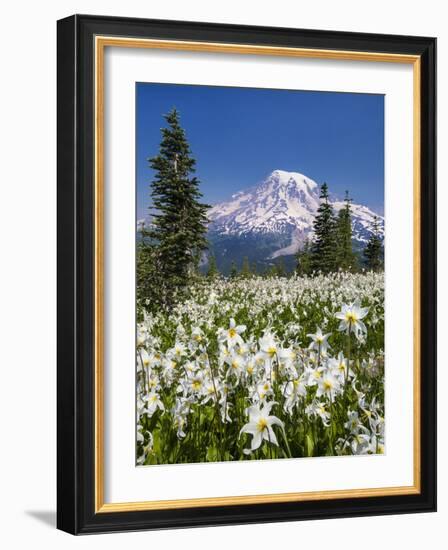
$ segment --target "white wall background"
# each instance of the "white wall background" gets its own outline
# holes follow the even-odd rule
[[[82,13],[355,31],[438,36],[439,158],[439,205],[448,204],[447,178],[448,174],[447,148],[448,38],[443,2],[438,0],[404,1],[377,0],[367,3],[356,0],[316,0],[312,2],[249,0],[228,0],[219,3],[205,0],[167,0],[163,2],[103,0],[47,2],[16,1],[3,5],[0,39],[1,70],[0,103],[0,375],[0,540],[5,549],[37,545],[44,548],[121,548],[125,545],[190,549],[258,546],[285,545],[336,549],[356,546],[365,550],[396,546],[412,550],[433,544],[436,549],[444,545],[448,516],[448,492],[446,420],[444,389],[448,387],[448,373],[444,363],[443,346],[447,322],[442,312],[448,307],[447,287],[441,282],[447,279],[447,250],[448,216],[441,211],[439,225],[439,355],[440,359],[439,380],[439,513],[430,514],[198,529],[75,538],[55,530],[55,369],[56,302],[55,297],[56,205],[56,20],[74,13]]]

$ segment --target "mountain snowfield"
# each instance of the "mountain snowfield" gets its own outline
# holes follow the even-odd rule
[[[246,190],[234,194],[229,201],[215,205],[209,212],[209,231],[211,243],[226,237],[245,238],[253,242],[269,236],[271,245],[269,254],[263,259],[268,259],[295,254],[307,237],[312,237],[313,223],[319,204],[319,186],[314,180],[300,173],[281,170],[274,170],[266,179],[259,184]],[[384,235],[384,218],[366,206],[352,203],[353,237],[356,246],[363,248],[370,236],[374,215],[378,217],[381,234]],[[334,209],[337,213],[344,205],[344,201],[331,199]],[[274,235],[280,236],[277,249],[272,250]]]

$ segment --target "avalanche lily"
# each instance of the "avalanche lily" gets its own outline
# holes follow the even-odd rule
[[[269,414],[272,406],[277,403],[273,402],[266,403],[261,407],[254,405],[248,408],[249,422],[243,426],[240,432],[240,437],[243,432],[253,436],[250,449],[245,449],[246,454],[254,451],[260,447],[264,440],[265,440],[274,445],[278,446],[277,439],[272,427],[274,425],[279,425],[283,431],[284,425],[282,421],[275,416]]]
[[[335,317],[341,321],[338,330],[341,331],[346,331],[347,333],[354,332],[355,336],[358,340],[367,334],[367,328],[362,320],[367,314],[370,308],[361,308],[359,302],[357,302],[350,304],[343,304],[341,310],[335,314]]]
[[[323,354],[325,354],[329,346],[328,339],[331,333],[323,334],[321,328],[317,328],[316,333],[312,334],[307,334],[308,337],[312,339],[312,341],[309,346],[309,349],[314,350]]]
[[[239,325],[237,326],[234,318],[230,318],[229,328],[226,330],[220,329],[218,332],[218,340],[222,343],[227,342],[227,346],[230,348],[234,347],[237,344],[241,345],[244,343],[242,337],[240,336],[246,329],[246,325]]]

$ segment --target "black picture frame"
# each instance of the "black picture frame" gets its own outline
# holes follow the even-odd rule
[[[58,152],[57,156],[58,198],[58,340],[57,413],[58,421],[57,494],[57,527],[71,534],[299,520],[436,511],[436,123],[436,38],[263,27],[77,15],[57,21]],[[270,46],[416,55],[421,59],[421,204],[420,213],[421,255],[420,270],[421,390],[421,482],[419,494],[204,507],[95,513],[95,455],[94,326],[95,304],[94,288],[95,264],[94,228],[95,222],[94,193],[95,136],[94,119],[94,39],[96,35],[198,41],[232,44],[239,43]]]

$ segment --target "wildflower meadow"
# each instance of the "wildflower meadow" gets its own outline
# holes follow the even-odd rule
[[[137,434],[136,460],[139,465],[371,454],[384,453],[384,273],[371,271],[358,273],[341,272],[315,276],[224,278],[198,280],[191,288],[188,299],[179,302],[170,309],[154,313],[141,306],[137,328]]]

